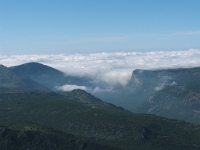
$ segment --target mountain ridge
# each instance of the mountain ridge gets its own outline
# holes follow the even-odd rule
[[[150,114],[135,114],[129,111],[98,99],[83,90],[74,90],[70,92],[55,92],[48,90],[22,90],[18,91],[0,92],[0,119],[5,119],[23,121],[30,121],[42,125],[46,125],[55,129],[74,135],[84,141],[87,141],[98,144],[125,149],[190,149],[200,149],[200,126],[198,125],[191,124],[181,121],[169,119]],[[141,92],[137,96],[142,96],[147,97],[149,96],[144,89],[151,89],[153,92],[160,83],[167,85],[161,90],[157,90],[160,92],[165,90],[169,93],[167,87],[171,88],[173,82],[171,79],[167,78],[165,73],[157,74],[149,72],[148,75],[141,76],[137,75],[138,81],[142,81],[137,87],[135,82],[131,82],[128,87],[125,88],[126,92]],[[146,100],[144,99],[140,106],[144,111],[146,108]],[[147,83],[151,83],[150,87],[146,87]],[[178,88],[179,84],[172,86]],[[176,89],[171,91],[176,94]],[[16,133],[10,133],[14,135]],[[154,103],[156,104],[156,99]]]
[[[32,62],[29,63],[26,63],[21,65],[10,67],[8,68],[19,75],[24,75],[28,77],[32,80],[36,82],[45,86],[54,91],[58,91],[58,87],[60,87],[67,84],[70,85],[77,85],[79,86],[84,85],[90,87],[92,87],[92,81],[90,78],[86,77],[82,77],[66,75],[65,73],[49,66],[41,64],[42,63]],[[52,82],[49,82],[50,81]]]
[[[29,90],[44,89],[46,90],[49,89],[44,86],[29,79],[28,77],[20,76],[15,73],[5,66],[4,65],[0,65],[0,86],[1,90],[6,90],[10,89],[15,90],[25,90],[25,89]]]

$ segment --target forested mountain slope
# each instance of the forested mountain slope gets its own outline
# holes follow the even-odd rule
[[[54,130],[51,128],[45,126],[41,126],[30,122],[21,121],[17,121],[11,120],[13,121],[5,120],[0,120],[0,146],[1,150],[20,150],[24,149],[37,150],[46,150],[44,149],[53,150],[85,150],[115,150],[119,148],[100,145],[81,140],[74,136],[74,135],[59,131]]]
[[[60,94],[49,91],[37,91],[5,92],[0,93],[0,119],[19,120],[25,120],[34,122],[38,124],[50,126],[57,130],[61,130],[67,133],[73,134],[85,141],[89,141],[94,143],[126,149],[195,149],[199,149],[200,137],[200,126],[187,123],[182,121],[172,120],[154,115],[134,114],[119,107],[104,102],[83,91],[76,90],[71,93]]]

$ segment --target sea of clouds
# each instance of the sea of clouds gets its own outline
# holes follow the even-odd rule
[[[131,77],[133,70],[138,69],[155,69],[178,68],[195,67],[200,66],[200,49],[191,49],[184,51],[171,51],[141,52],[125,52],[105,53],[107,52],[92,54],[77,54],[69,55],[63,54],[49,55],[43,54],[45,55],[0,55],[0,64],[7,66],[7,67],[14,66],[29,62],[38,62],[53,67],[66,73],[66,75],[83,76],[88,76],[94,79],[94,81],[100,82],[101,81],[108,83],[111,86],[119,84],[123,86],[127,84]],[[70,88],[69,86],[64,88]]]

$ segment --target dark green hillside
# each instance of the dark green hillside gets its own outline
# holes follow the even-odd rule
[[[63,96],[57,93],[46,91],[26,91],[24,92],[0,93],[0,119],[24,120],[31,121],[40,124],[49,126],[75,135],[85,141],[88,141],[104,145],[113,146],[126,149],[166,149],[200,149],[200,126],[190,124],[180,121],[172,120],[152,115],[142,115],[132,113],[110,104],[95,99],[85,100],[91,97],[94,98],[83,91],[74,91],[65,95],[69,95],[67,96]],[[70,95],[74,92],[74,94],[79,94],[78,96],[74,95],[70,99]]]
[[[46,87],[35,82],[26,77],[23,77],[16,74],[10,70],[6,67],[2,65],[0,65],[0,87],[1,91],[4,90],[32,90],[39,89],[37,90],[42,89],[47,89]]]
[[[46,150],[44,149],[53,150],[64,150],[62,149],[69,150],[103,150],[101,149],[110,150],[114,150],[118,149],[116,147],[112,147],[104,146],[88,142],[83,141],[70,134],[64,133],[65,132],[56,131],[51,128],[46,127],[37,125],[29,122],[10,121],[6,120],[0,120],[0,146],[1,150],[20,150],[24,149],[37,150]]]
[[[66,84],[77,85],[92,86],[90,83],[91,80],[89,78],[83,77],[70,76],[65,74],[62,72],[53,68],[39,63],[33,62],[29,63],[28,63],[17,66],[12,67],[8,68],[20,76],[24,76],[28,77],[32,80],[47,87],[52,90],[57,90],[56,87],[62,86]]]

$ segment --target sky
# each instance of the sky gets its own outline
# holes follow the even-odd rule
[[[18,55],[41,54],[86,54],[106,52],[110,53],[117,52],[140,52],[163,51],[179,51],[193,49],[200,49],[200,0],[72,0],[4,0],[0,0],[0,55]]]

